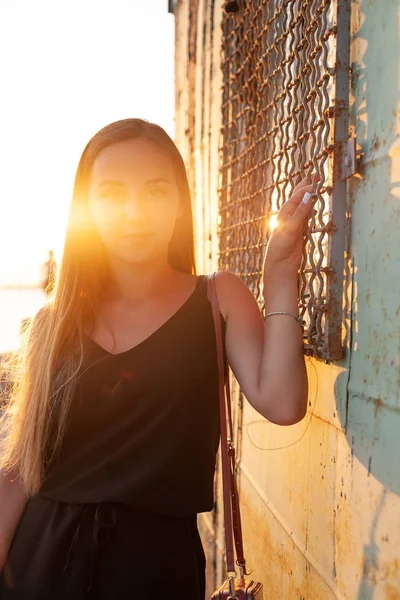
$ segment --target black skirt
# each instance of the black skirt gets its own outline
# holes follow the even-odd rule
[[[36,496],[28,502],[17,528],[10,550],[7,563],[0,578],[0,600],[124,600],[142,597],[158,597],[164,600],[205,600],[205,556],[197,526],[197,515],[174,517],[138,511],[122,503],[112,502],[93,504],[69,504],[51,500],[41,496]]]

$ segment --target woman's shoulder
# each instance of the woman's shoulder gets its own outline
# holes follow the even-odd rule
[[[255,299],[252,293],[240,277],[233,272],[225,271],[217,271],[215,274],[216,290],[221,312],[225,319],[227,319],[229,314],[231,314],[239,310],[247,310],[249,306],[255,304]]]
[[[248,288],[239,276],[232,272],[228,271],[217,271],[210,275],[215,275],[215,279],[217,292],[218,296],[220,295],[228,295],[243,292],[244,290],[248,292]]]

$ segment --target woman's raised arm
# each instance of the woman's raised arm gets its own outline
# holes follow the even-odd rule
[[[300,267],[304,234],[311,211],[310,195],[314,188],[309,178],[299,184],[291,197],[279,211],[277,225],[271,236],[267,250],[264,267],[264,286],[265,314],[280,312],[291,313],[267,316],[264,323],[254,296],[237,276],[230,273],[221,272],[217,274],[216,283],[221,311],[227,322],[226,347],[229,363],[246,397],[252,406],[268,420],[281,425],[291,425],[301,420],[306,414],[308,390],[307,375],[303,352],[302,327],[296,319],[298,315],[298,271]],[[302,202],[306,193],[307,202]]]

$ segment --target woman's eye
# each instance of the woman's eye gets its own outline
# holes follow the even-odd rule
[[[167,193],[163,190],[158,188],[156,189],[152,189],[148,191],[148,196],[153,199],[161,198],[165,196],[166,194]]]
[[[121,201],[124,197],[124,193],[118,190],[108,190],[101,193],[101,199],[112,202]]]

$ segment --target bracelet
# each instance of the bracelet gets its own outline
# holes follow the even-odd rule
[[[300,314],[298,315],[297,316],[289,312],[283,311],[277,311],[269,313],[265,316],[265,319],[269,317],[269,316],[278,315],[288,315],[292,317],[303,327],[304,327],[305,323],[305,321],[303,321],[302,317]]]

